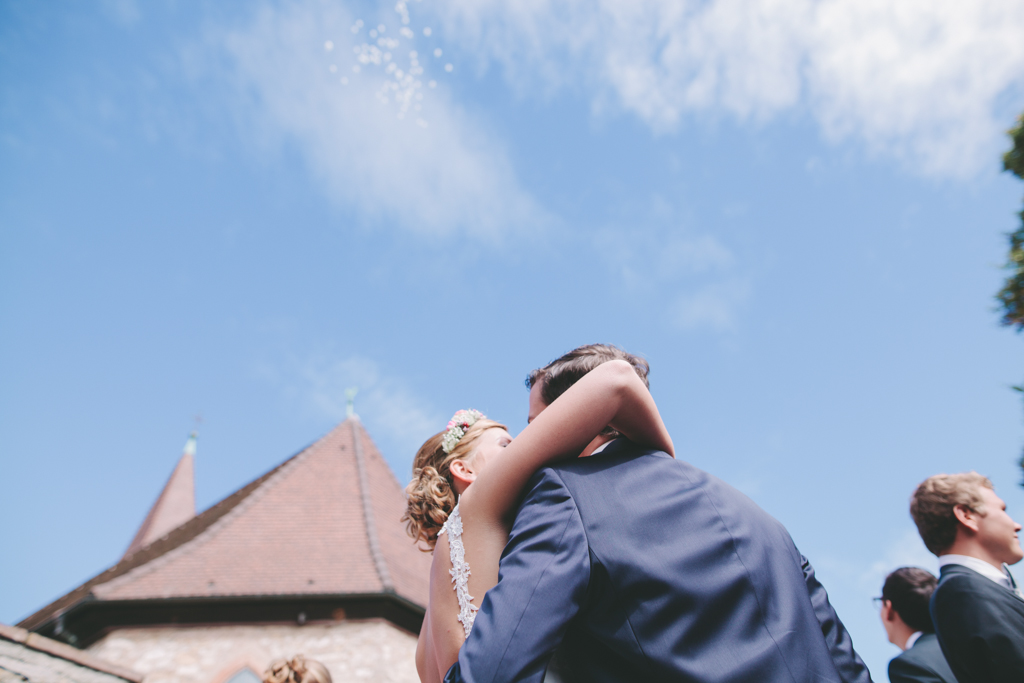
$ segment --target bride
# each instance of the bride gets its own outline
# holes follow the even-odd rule
[[[649,391],[628,361],[610,360],[593,369],[533,419],[514,440],[504,426],[472,410],[457,412],[445,430],[427,440],[415,456],[413,481],[408,486],[407,528],[410,535],[433,549],[429,602],[418,642],[416,657],[417,669],[422,683],[439,683],[458,658],[459,650],[468,635],[485,592],[497,584],[499,564],[524,487],[537,470],[560,459],[578,456],[608,425],[634,442],[674,455],[672,442]]]

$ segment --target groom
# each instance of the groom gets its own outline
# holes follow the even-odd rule
[[[870,683],[870,676],[806,559],[798,552],[785,528],[734,488],[687,463],[635,445],[611,433],[600,436],[584,451],[588,456],[543,469],[531,479],[501,560],[499,582],[485,596],[470,635],[445,678],[446,683],[540,682],[556,647],[563,681],[599,682],[666,681],[752,683]],[[616,358],[628,360],[646,382],[647,363],[611,345],[582,346],[529,375],[532,418],[594,367]]]

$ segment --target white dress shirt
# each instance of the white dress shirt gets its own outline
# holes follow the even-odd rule
[[[1014,592],[1020,597],[1024,597],[1004,564],[1002,570],[998,569],[989,563],[974,557],[953,554],[939,556],[938,561],[940,568],[950,564],[957,564],[968,568]]]
[[[916,631],[909,636],[905,644],[904,650],[909,650],[917,641],[924,633],[920,631]]]

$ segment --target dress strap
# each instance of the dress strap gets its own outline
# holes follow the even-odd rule
[[[465,636],[469,637],[478,608],[472,604],[473,597],[468,592],[468,578],[471,574],[469,566],[465,559],[465,552],[462,540],[463,526],[458,505],[456,505],[439,533],[448,533],[450,558],[452,565],[450,573],[460,609],[458,620],[463,625]]]

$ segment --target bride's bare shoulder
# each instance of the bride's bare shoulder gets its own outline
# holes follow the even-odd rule
[[[432,555],[431,572],[431,582],[434,582],[435,576],[447,577],[451,566],[449,541],[447,533],[438,535]]]
[[[433,561],[436,563],[439,557],[447,558],[449,553],[449,542],[447,533],[442,533],[437,536],[433,552]]]

